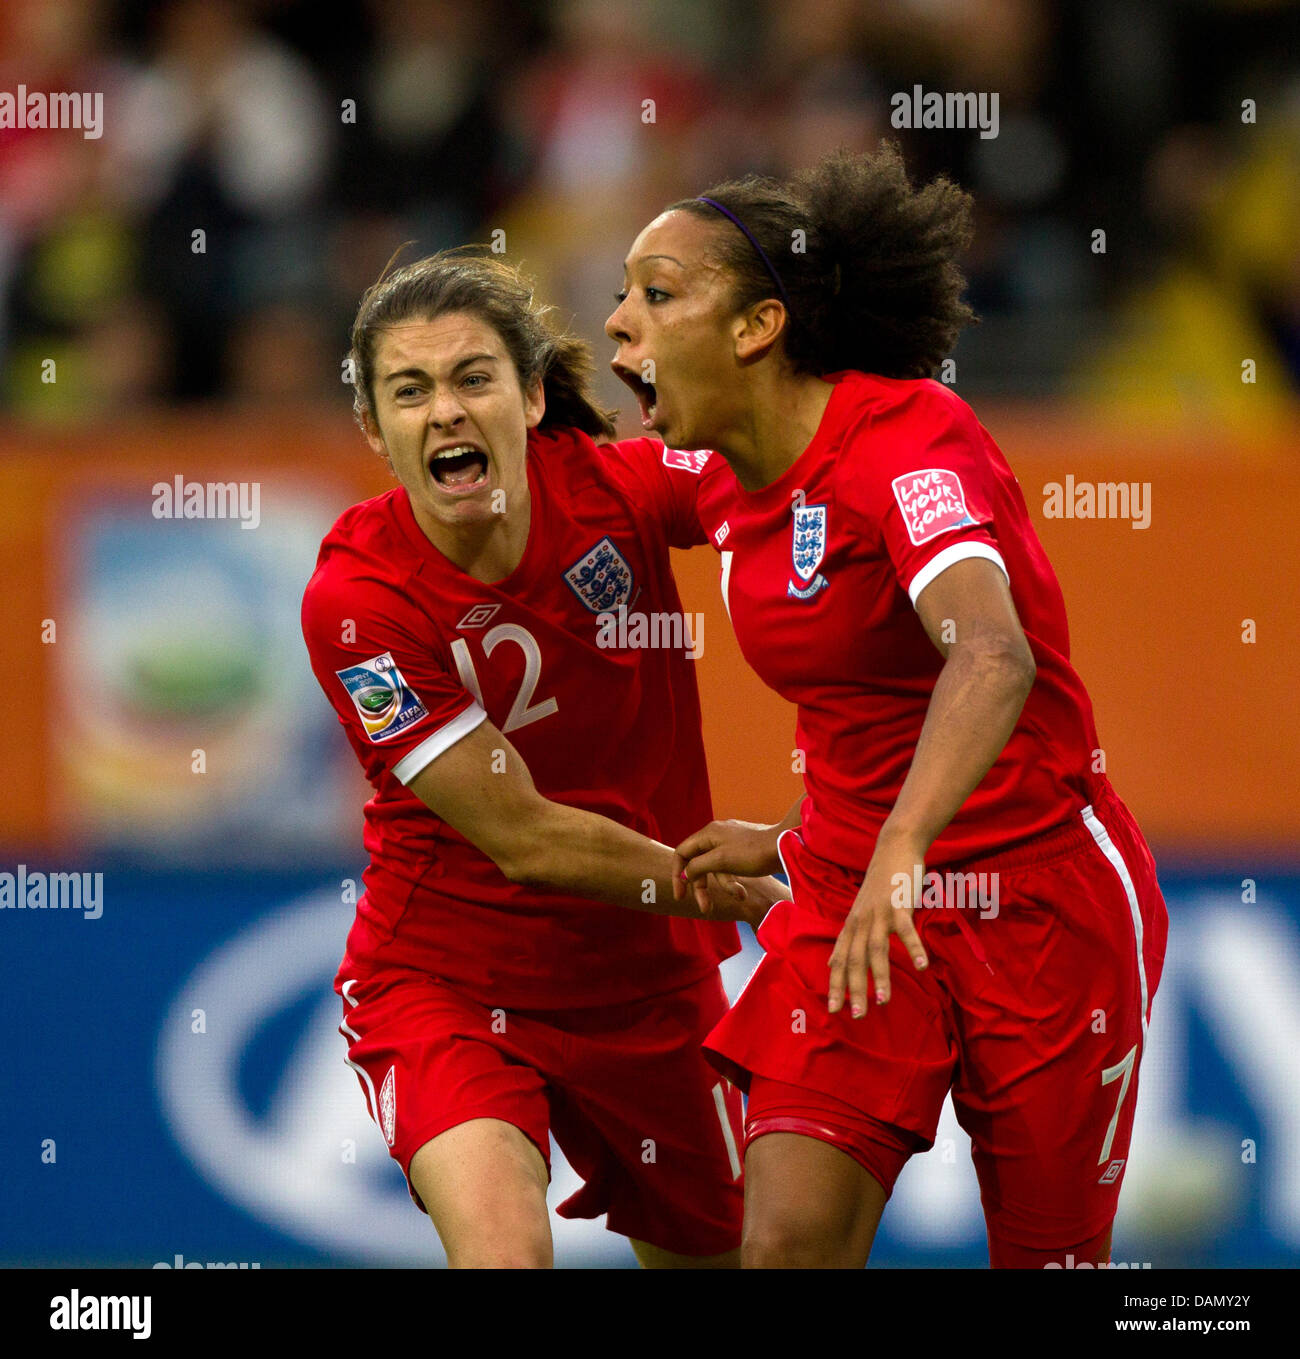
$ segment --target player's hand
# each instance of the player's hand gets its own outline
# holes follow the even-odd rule
[[[781,866],[776,848],[778,827],[731,820],[712,822],[680,843],[674,851],[673,887],[675,899],[684,900],[689,886],[693,886],[705,875],[719,872],[755,878],[772,874]]]
[[[917,877],[923,878],[925,847],[907,840],[880,838],[866,874],[830,957],[829,1010],[833,1014],[842,1008],[847,990],[852,1017],[859,1018],[867,1012],[868,972],[875,983],[875,998],[879,1004],[888,1003],[890,996],[889,956],[890,935],[897,933],[919,971],[928,966],[928,958],[913,924],[914,890]]]
[[[773,904],[791,898],[790,890],[773,876],[738,879],[728,874],[711,874],[697,880],[693,887],[701,917],[717,921],[743,921],[756,930]]]
[[[722,921],[745,919],[748,900],[748,894],[743,883],[733,875],[724,873],[705,875],[694,886],[695,903],[700,916],[711,920]],[[674,900],[685,900],[675,889]],[[677,878],[674,874],[674,889],[677,884]]]

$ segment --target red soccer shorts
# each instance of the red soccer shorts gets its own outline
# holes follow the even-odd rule
[[[536,1145],[550,1170],[550,1133],[585,1185],[556,1209],[567,1218],[594,1218],[608,1212],[608,1229],[682,1255],[715,1255],[738,1248],[744,1196],[738,1147],[742,1124],[740,1094],[711,1069],[700,1043],[728,1006],[717,972],[676,992],[625,1005],[557,1011],[503,1011],[454,990],[424,972],[389,968],[372,976],[340,980],[349,1063],[357,1072],[371,1113],[405,1174],[417,1149],[442,1132],[469,1119],[488,1117],[514,1124]]]
[[[969,1134],[990,1236],[1029,1248],[1050,1249],[1096,1237],[1114,1218],[1133,1122],[1140,1058],[1165,951],[1168,918],[1149,849],[1128,810],[1102,779],[1093,806],[1060,828],[994,858],[960,865],[962,872],[987,874],[985,906],[950,888],[941,907],[915,910],[914,921],[931,961],[919,974],[896,936],[891,939],[891,1001],[858,1019],[827,1012],[828,960],[861,878],[810,854],[796,831],[783,835],[781,845],[795,900],[774,907],[758,931],[766,953],[735,1004],[705,1041],[717,1069],[748,1091],[751,1075],[803,1090],[798,1106],[809,1119],[824,1102],[817,1137],[839,1146],[873,1171],[888,1193],[906,1157],[883,1147],[878,1124],[892,1125],[902,1149],[911,1133],[930,1146],[949,1089],[960,1124]],[[863,1117],[852,1127],[845,1103]]]

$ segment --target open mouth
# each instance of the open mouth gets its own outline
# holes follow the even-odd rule
[[[651,428],[654,424],[657,402],[657,392],[654,384],[644,381],[636,371],[615,362],[611,365],[616,375],[630,388],[637,400],[641,413],[641,423],[643,428]]]
[[[436,482],[446,491],[461,493],[472,491],[487,481],[487,457],[482,451],[470,445],[462,445],[435,453],[430,462],[430,472]]]

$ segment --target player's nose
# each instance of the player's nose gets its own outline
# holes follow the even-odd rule
[[[442,389],[435,392],[429,403],[429,423],[437,428],[446,429],[452,428],[465,419],[465,410],[458,396],[451,389]]]
[[[606,320],[604,328],[607,337],[620,344],[632,343],[627,312],[627,300],[623,299]]]

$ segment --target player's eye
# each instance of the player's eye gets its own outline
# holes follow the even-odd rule
[[[643,290],[647,302],[653,304],[659,301],[666,300],[670,295],[658,288],[648,287]],[[615,293],[615,300],[621,305],[630,296],[627,289]]]
[[[472,374],[463,379],[463,385],[472,385],[477,386],[481,385],[488,380],[485,374]]]
[[[407,394],[418,393],[419,389],[418,387],[408,385],[397,390],[394,394],[396,399],[403,399]]]

